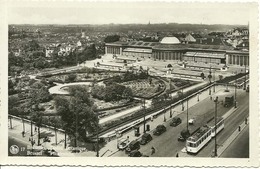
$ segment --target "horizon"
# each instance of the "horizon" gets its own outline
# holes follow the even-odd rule
[[[69,25],[73,25],[71,26],[75,25],[76,27],[76,25],[85,26],[83,25],[87,26],[91,26],[108,25],[148,25],[148,23],[107,23],[101,24],[103,23],[97,24],[89,24],[85,23],[73,24],[74,23],[70,24],[61,24],[63,23],[59,24],[51,23],[33,24],[27,23],[15,24],[9,23],[11,24],[7,24],[10,26],[11,25],[45,25],[43,26],[50,25],[64,25],[62,26]],[[204,25],[211,26],[218,25],[223,26],[221,25],[226,26],[243,26],[247,27],[249,25],[247,24],[208,24],[192,23],[150,23],[150,25],[160,25],[164,24],[168,25],[172,24],[183,25]]]
[[[67,25],[72,24],[76,25],[85,24],[91,25],[114,24],[148,24],[149,22],[152,24],[160,24],[164,23],[167,24],[172,23],[185,24],[220,25],[247,25],[250,17],[250,4],[232,3],[191,3],[157,2],[120,2],[122,3],[114,2],[75,2],[71,3],[67,2],[51,2],[47,3],[41,2],[32,2],[23,4],[23,3],[9,3],[7,12],[8,14],[8,24],[54,24]]]

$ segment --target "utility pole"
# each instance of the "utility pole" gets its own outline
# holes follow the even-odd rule
[[[235,101],[234,106],[236,109],[237,107],[237,77],[235,80],[235,96],[234,103]],[[236,73],[237,75],[237,72]]]
[[[172,91],[171,78],[170,80],[170,97],[171,101],[170,108],[170,118],[172,118],[172,98],[171,89]]]
[[[246,63],[245,66],[245,73],[244,84],[244,88],[242,89],[246,90]]]
[[[99,157],[99,123],[97,126],[97,136],[96,134],[97,138],[97,152],[96,157]]]
[[[77,138],[78,134],[78,112],[76,112],[76,125],[75,129],[76,127],[75,136],[75,147],[77,147],[77,140],[78,136]]]
[[[213,81],[214,84],[213,89],[214,94],[215,92],[215,84],[216,86],[215,81],[215,71],[217,70],[214,70],[213,74],[214,72],[213,79],[214,83]]]
[[[211,85],[212,82],[211,81],[212,76],[211,73],[212,73],[211,70],[211,66],[210,64],[209,76],[208,77]],[[209,95],[211,95],[211,86],[209,89]]]
[[[215,152],[214,156],[217,157],[217,130],[216,132],[217,128],[216,125],[217,127],[217,110],[218,96],[217,96],[214,101],[215,103],[215,124],[214,128],[215,132],[215,149],[214,154]]]
[[[182,111],[184,111],[184,105],[183,101],[184,97],[183,88],[182,89],[182,95],[181,93],[182,101]]]
[[[189,125],[188,120],[189,122],[188,115],[188,97],[187,99],[187,131],[189,131]]]
[[[143,112],[144,117],[144,121],[143,125],[144,123],[143,130],[144,130],[143,133],[146,133],[145,124],[146,126],[146,121],[145,117],[146,113],[145,103],[145,99],[143,99],[143,103],[144,113]]]
[[[66,137],[67,134],[65,129],[65,136],[64,147],[66,150],[67,145],[66,139],[67,135]]]

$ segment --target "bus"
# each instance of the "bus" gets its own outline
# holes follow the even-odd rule
[[[216,129],[216,134],[215,131],[215,121],[214,119],[207,124],[201,127],[191,136],[187,139],[186,144],[186,149],[188,153],[192,153],[196,154],[197,153],[217,134],[223,129],[224,129],[224,118],[220,117],[222,118],[217,118]]]

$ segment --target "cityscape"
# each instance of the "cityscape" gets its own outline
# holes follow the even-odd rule
[[[249,93],[250,89],[249,82],[249,21],[244,24],[217,24],[197,23],[153,22],[151,18],[144,23],[130,23],[78,24],[74,23],[66,24],[28,24],[8,24],[8,156],[80,157],[153,157],[196,158],[200,157],[237,158],[249,158]]]

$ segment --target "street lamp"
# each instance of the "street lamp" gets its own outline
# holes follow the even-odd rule
[[[235,96],[234,103],[234,107],[237,108],[237,77],[235,80]],[[236,73],[237,75],[237,72]]]
[[[211,64],[210,66],[209,75],[208,76],[210,84],[211,84],[211,79],[212,77],[211,72],[212,74],[211,69]],[[209,95],[211,95],[211,86],[209,89]]]
[[[182,96],[181,94],[182,98],[182,111],[184,111],[184,107],[183,100],[184,96],[183,91],[183,87],[182,90]]]
[[[244,86],[243,90],[246,90],[246,63],[245,66],[245,75],[244,82]]]
[[[172,118],[172,103],[170,106],[170,118]]]
[[[217,108],[218,100],[218,96],[214,99],[215,105],[215,124],[214,128],[215,134],[215,147],[214,156],[217,157],[217,130],[216,132],[217,128],[216,125],[217,127]]]
[[[189,131],[189,125],[188,120],[189,122],[188,117],[188,97],[187,99],[187,131]]]
[[[197,96],[197,100],[199,103],[199,97],[200,93],[198,93]]]
[[[97,147],[96,145],[97,149],[96,157],[99,157],[99,122],[97,125],[97,135],[96,133],[97,141]]]
[[[213,73],[214,73],[213,78],[213,84],[214,82],[213,90],[214,94],[215,93],[215,89],[216,91],[215,86],[216,86],[215,81],[215,71],[217,70],[214,70]]]
[[[143,133],[146,133],[145,124],[146,126],[146,121],[145,116],[146,112],[145,111],[146,111],[145,106],[145,99],[143,99],[143,106],[144,110],[143,116],[144,114],[144,121],[143,125],[144,123],[143,127],[143,131],[144,129]]]

